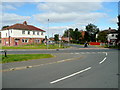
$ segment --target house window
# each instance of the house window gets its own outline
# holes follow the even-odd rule
[[[114,34],[112,34],[112,37],[114,37]]]
[[[39,35],[39,32],[37,32],[37,35]]]
[[[30,35],[30,31],[28,31],[28,35]]]
[[[43,35],[43,32],[41,32],[41,35]]]
[[[39,39],[35,39],[35,43],[39,43],[41,41]]]
[[[11,32],[12,34],[12,29]]]
[[[35,31],[33,31],[33,35],[35,35]]]
[[[24,43],[28,43],[28,39],[22,39],[23,44]]]
[[[23,29],[22,34],[25,34],[25,30],[24,31]]]
[[[7,38],[7,34],[6,32],[6,36]]]

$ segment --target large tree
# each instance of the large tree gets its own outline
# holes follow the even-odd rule
[[[77,30],[79,29],[77,27],[73,33],[74,35],[73,39],[77,41],[81,40],[80,39],[81,36],[82,38],[81,32]]]
[[[86,26],[86,30],[88,33],[90,37],[91,42],[92,41],[93,41],[97,40],[95,39],[96,35],[99,31],[99,27],[98,29],[97,26],[93,24],[89,23],[91,24],[89,24]]]
[[[107,42],[107,33],[103,31],[98,33],[98,39],[97,37],[98,41],[103,42]]]
[[[73,37],[74,35],[73,34],[73,30],[74,29],[70,28],[64,32],[63,36],[66,37]]]
[[[63,36],[66,37],[72,38],[72,42],[79,42],[81,36],[82,36],[80,31],[79,31],[77,27],[75,30],[71,28],[70,28],[64,32]]]
[[[59,34],[55,34],[54,36],[54,40],[57,41],[59,41]]]

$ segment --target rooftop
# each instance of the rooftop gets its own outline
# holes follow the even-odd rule
[[[26,30],[35,30],[45,32],[45,31],[41,29],[31,25],[28,25],[26,21],[24,21],[23,24],[18,24],[20,23],[12,25],[8,27],[1,29],[4,30],[13,29]]]

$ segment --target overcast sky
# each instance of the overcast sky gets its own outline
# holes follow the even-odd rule
[[[49,32],[49,36],[51,36],[57,33],[62,35],[65,29],[66,30],[68,28],[77,28],[80,30],[85,30],[85,26],[91,23],[95,24],[101,30],[107,29],[110,27],[115,29],[119,28],[117,26],[118,6],[118,2],[100,2],[102,1],[94,2],[34,2],[26,2],[23,0],[20,2],[7,2],[8,0],[7,1],[2,3],[1,5],[2,7],[1,12],[2,10],[2,16],[1,14],[0,18],[2,18],[2,23],[0,23],[1,27],[7,25],[12,25],[18,23],[23,23],[23,21],[27,21],[29,23],[27,24],[33,25],[40,28],[45,30],[46,32],[47,30],[47,35]],[[49,23],[48,21],[49,18]]]

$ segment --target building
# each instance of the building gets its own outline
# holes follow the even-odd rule
[[[70,40],[74,40],[70,37],[66,37],[62,36],[61,39],[62,41],[66,42],[70,42]]]
[[[4,28],[1,30],[1,35],[2,45],[5,46],[12,46],[21,45],[25,45],[29,44],[38,43],[38,44],[42,43],[42,40],[45,39],[45,31],[41,29],[31,25],[28,25],[26,21],[24,21],[23,24],[15,24],[11,26]]]
[[[107,38],[106,36],[108,44],[110,45],[114,45],[118,43],[118,38],[117,40],[118,34],[118,30],[114,29],[112,29],[109,27],[110,28],[102,31],[100,32],[105,32],[107,34]],[[98,35],[96,35],[96,37],[97,39]]]

